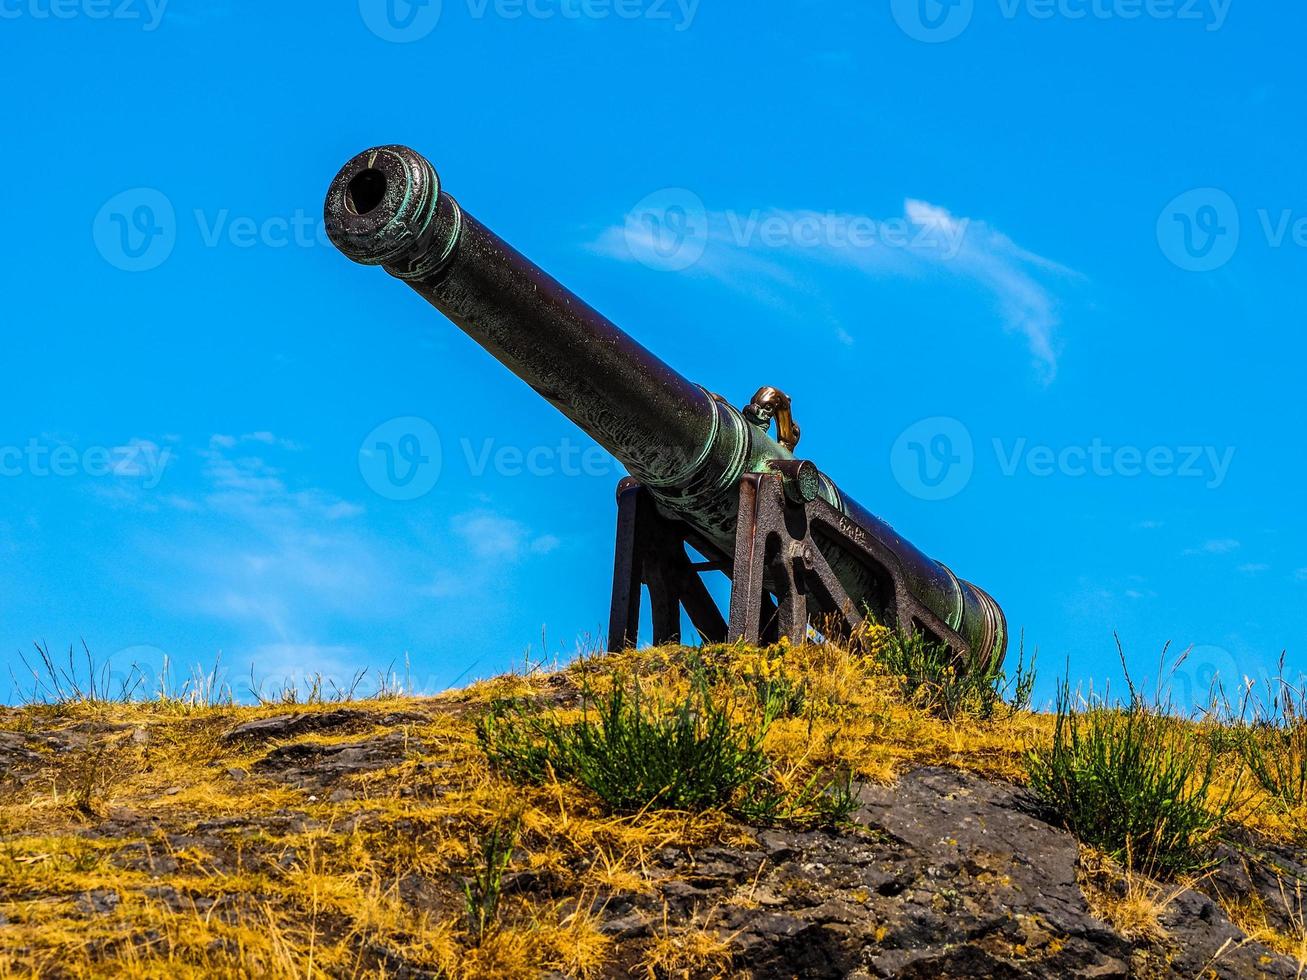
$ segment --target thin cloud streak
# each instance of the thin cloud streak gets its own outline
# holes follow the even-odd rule
[[[814,298],[796,274],[795,258],[803,258],[877,277],[917,278],[929,271],[979,285],[993,296],[1005,330],[1024,338],[1038,378],[1046,386],[1056,379],[1059,364],[1061,315],[1056,283],[1083,280],[1082,274],[1016,244],[1010,237],[983,221],[953,215],[948,209],[922,200],[907,199],[901,216],[885,220],[849,213],[821,213],[809,210],[708,211],[701,214],[702,255],[686,270],[727,284],[772,307],[789,308],[798,292],[806,303]],[[666,255],[666,243],[658,241],[658,222],[629,221],[606,229],[588,246],[592,252],[624,261],[639,261],[660,268],[659,256]],[[852,341],[841,328],[843,342]],[[681,263],[664,266],[669,269],[681,268]]]

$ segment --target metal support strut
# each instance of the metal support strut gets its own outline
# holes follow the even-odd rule
[[[616,552],[608,647],[615,652],[637,645],[642,587],[649,589],[654,645],[681,643],[681,610],[685,611],[703,642],[742,642],[752,645],[776,643],[782,635],[797,645],[806,639],[815,615],[823,631],[853,632],[873,613],[879,622],[901,629],[920,631],[948,648],[958,662],[969,663],[972,651],[960,634],[923,605],[910,592],[891,543],[881,541],[820,499],[811,499],[803,490],[804,463],[786,462],[770,473],[748,475],[741,480],[735,555],[723,555],[685,524],[660,514],[649,491],[631,477],[619,483]],[[819,547],[818,539],[836,543],[859,558],[882,584],[874,608],[862,607],[851,598]],[[699,574],[722,570],[732,581],[728,624],[723,618]],[[690,544],[708,560],[694,563],[685,549]]]

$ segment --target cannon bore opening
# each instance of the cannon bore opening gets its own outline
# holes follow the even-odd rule
[[[381,204],[385,197],[387,189],[387,178],[380,170],[369,168],[363,170],[351,179],[346,188],[345,201],[347,209],[353,214],[361,216],[369,214]]]

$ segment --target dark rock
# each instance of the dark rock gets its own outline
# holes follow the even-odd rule
[[[89,735],[95,735],[114,734],[129,730],[136,727],[130,723],[124,722],[112,722],[105,720],[86,720],[70,724],[64,729],[64,733],[75,733]]]
[[[754,936],[767,941],[772,942],[795,935],[803,930],[808,926],[808,922],[804,919],[782,913],[770,913],[756,917],[750,924],[749,930]]]
[[[1272,926],[1287,935],[1298,935],[1302,927],[1307,899],[1307,864],[1303,864],[1303,854],[1287,847],[1259,839],[1248,831],[1234,831],[1227,834],[1227,841],[1218,848],[1215,858],[1219,862],[1207,881],[1208,890],[1213,894],[1234,900],[1242,904],[1259,906]]]
[[[211,909],[216,903],[216,899],[200,895],[184,894],[172,885],[163,884],[148,887],[142,890],[143,895],[165,906],[174,913],[190,912],[203,914]]]
[[[1020,788],[950,769],[928,768],[908,773],[893,787],[864,788],[858,830],[829,832],[758,831],[758,852],[711,847],[695,855],[668,848],[657,856],[670,873],[653,896],[636,897],[636,910],[617,914],[606,927],[613,936],[670,912],[673,926],[697,922],[731,936],[736,969],[756,977],[843,978],[899,977],[947,980],[966,977],[1035,978],[1217,977],[1294,976],[1291,961],[1244,937],[1208,897],[1190,892],[1178,898],[1162,918],[1170,938],[1160,943],[1131,943],[1091,913],[1078,881],[1079,846],[1070,834],[1041,820]]]
[[[711,896],[711,892],[696,886],[687,881],[678,879],[666,883],[662,888],[662,893],[666,898],[683,902],[689,902],[700,901]]]
[[[549,888],[554,882],[554,876],[546,870],[536,868],[507,873],[503,876],[502,887],[504,894],[547,894]]]
[[[438,911],[443,904],[452,900],[458,902],[461,909],[462,895],[454,896],[447,883],[419,874],[413,873],[405,876],[399,881],[399,893],[401,900],[411,907],[428,912]]]
[[[0,731],[0,771],[5,771],[23,762],[32,763],[39,763],[43,757],[33,747],[33,740],[21,733]]]
[[[119,895],[116,891],[108,889],[97,889],[77,895],[76,904],[80,912],[85,915],[106,915],[112,913],[118,906],[121,900]]]
[[[355,709],[342,708],[324,711],[288,713],[250,721],[236,726],[225,733],[223,737],[228,742],[281,740],[306,734],[345,729],[358,730],[380,726],[389,726],[426,720],[426,716],[412,712],[380,714]]]
[[[600,927],[600,932],[617,940],[629,940],[643,938],[651,934],[650,922],[638,911],[620,917],[608,919]]]
[[[439,980],[441,973],[410,963],[402,953],[391,949],[379,942],[368,942],[362,948],[385,966],[385,976],[392,977],[397,980]]]
[[[377,737],[356,742],[329,744],[311,743],[292,743],[276,747],[253,766],[254,771],[303,788],[322,787],[342,777],[397,765],[411,752],[420,751],[421,745],[401,732],[390,732]]]
[[[758,834],[758,840],[768,858],[774,861],[783,861],[794,855],[795,851],[790,837],[780,832],[767,830]]]
[[[1259,944],[1247,944],[1243,933],[1228,920],[1220,908],[1208,896],[1187,890],[1170,903],[1158,919],[1169,935],[1165,945],[1169,950],[1172,969],[1182,976],[1212,976],[1226,978],[1257,977],[1297,977],[1300,971],[1285,957],[1267,955],[1269,951]]]

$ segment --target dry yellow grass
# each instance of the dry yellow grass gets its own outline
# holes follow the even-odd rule
[[[340,705],[184,708],[173,703],[36,706],[0,714],[0,732],[40,733],[67,747],[25,767],[24,780],[0,779],[0,976],[255,977],[388,976],[401,964],[451,978],[537,976],[550,970],[584,978],[621,965],[650,978],[724,974],[730,971],[729,941],[708,922],[664,923],[651,939],[618,945],[599,930],[599,896],[648,893],[656,873],[650,858],[665,848],[752,844],[750,831],[723,813],[654,812],[614,817],[575,786],[555,781],[538,786],[513,785],[492,773],[476,743],[474,718],[494,698],[529,696],[568,706],[582,679],[601,687],[614,670],[638,672],[653,691],[671,699],[684,694],[689,682],[687,650],[666,648],[584,659],[555,675],[526,671],[433,698],[351,702],[356,716],[344,730],[305,734],[274,743],[224,739],[234,725],[287,712],[327,713]],[[898,700],[895,679],[879,675],[870,658],[832,645],[779,650],[715,649],[701,653],[723,685],[783,670],[807,686],[810,711],[775,723],[764,746],[794,782],[821,768],[846,768],[863,780],[887,783],[907,767],[942,764],[1020,783],[1026,749],[1050,737],[1048,716],[1000,711],[993,720],[935,718]],[[523,885],[506,892],[494,927],[478,946],[466,928],[461,887],[479,837],[509,810],[520,815],[520,839],[507,874]],[[260,771],[259,762],[284,745],[325,748],[383,737],[396,738],[396,756],[378,768],[344,776],[327,788],[295,784]],[[1262,802],[1250,797],[1245,819],[1263,829],[1284,831]],[[1146,931],[1148,913],[1128,913]]]
[[[1155,941],[1166,939],[1166,933],[1160,917],[1177,898],[1197,882],[1191,881],[1162,884],[1120,866],[1109,857],[1091,847],[1081,846],[1079,873],[1081,887],[1094,914],[1111,925],[1120,934],[1128,939]]]
[[[649,980],[672,978],[679,980],[691,980],[725,976],[730,969],[732,959],[730,937],[712,928],[710,924],[697,924],[687,929],[677,929],[670,926],[665,915],[662,926],[656,930],[645,952],[643,966]]]

